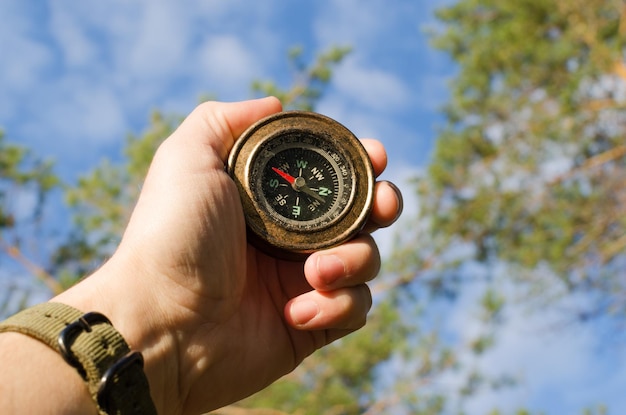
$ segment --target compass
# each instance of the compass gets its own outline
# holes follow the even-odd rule
[[[358,139],[345,127],[333,119],[313,112],[297,111],[287,111],[272,115],[259,121],[246,130],[236,142],[230,154],[227,169],[237,186],[240,194],[250,241],[258,248],[276,257],[298,260],[315,251],[338,245],[354,237],[363,227],[369,216],[373,202],[374,174],[368,155]]]

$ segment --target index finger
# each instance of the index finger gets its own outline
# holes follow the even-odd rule
[[[374,171],[375,176],[378,177],[385,169],[387,165],[387,154],[384,145],[379,141],[375,139],[365,138],[360,140],[362,144],[366,150],[371,160]]]

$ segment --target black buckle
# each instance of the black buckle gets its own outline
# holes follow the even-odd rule
[[[129,369],[135,363],[139,364],[141,370],[143,367],[144,362],[142,354],[138,351],[133,352],[132,351],[121,358],[109,367],[101,378],[97,393],[97,402],[100,408],[104,410],[107,413],[112,413],[109,400],[110,393],[114,385],[113,379],[116,375],[121,377],[121,373]]]
[[[83,378],[86,379],[87,375],[85,370],[71,349],[72,344],[81,333],[86,332],[88,333],[92,331],[92,326],[99,324],[107,324],[112,325],[109,319],[105,316],[96,312],[91,312],[85,314],[73,322],[67,325],[59,334],[58,341],[59,350],[64,359],[72,366],[76,368]],[[133,365],[138,363],[140,369],[143,369],[144,361],[141,353],[131,351],[111,365],[100,379],[96,396],[99,407],[107,413],[111,413],[109,396],[114,385],[114,377],[119,376]]]
[[[86,378],[86,371],[71,350],[72,345],[81,332],[92,332],[92,326],[98,324],[111,324],[110,320],[105,316],[96,312],[91,312],[85,314],[72,323],[71,323],[64,328],[59,335],[58,340],[59,351],[68,364],[76,368],[84,379]]]

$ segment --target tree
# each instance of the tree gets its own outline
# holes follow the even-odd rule
[[[553,283],[549,294],[569,295],[578,292],[597,294],[589,308],[578,310],[577,319],[610,314],[626,318],[625,284],[626,256],[626,146],[623,139],[626,132],[626,67],[623,56],[626,30],[626,6],[620,1],[525,0],[514,2],[491,0],[463,0],[437,13],[445,28],[433,38],[436,46],[449,54],[460,67],[452,86],[452,97],[445,109],[447,121],[440,132],[430,167],[415,183],[421,205],[420,234],[405,232],[408,249],[397,253],[398,273],[409,279],[429,269],[434,290],[454,292],[462,283],[458,272],[463,263],[474,261],[492,267],[504,264],[517,281],[531,282],[537,294]]]
[[[30,283],[43,283],[51,292],[58,292],[60,288],[59,284],[47,269],[31,259],[30,255],[33,251],[28,235],[36,236],[41,230],[40,226],[47,195],[59,184],[59,180],[52,172],[52,163],[35,158],[31,153],[21,146],[9,143],[4,139],[4,133],[0,130],[0,252],[25,268],[34,280]],[[26,302],[29,290],[15,284],[9,284],[0,299],[0,316],[8,314],[16,306],[22,305]],[[0,275],[0,278],[9,278],[9,275]],[[5,269],[11,268],[4,264]]]
[[[433,34],[434,45],[451,56],[459,69],[450,86],[452,95],[444,110],[446,120],[438,134],[436,148],[427,169],[414,181],[421,212],[399,237],[391,273],[399,290],[430,290],[429,304],[451,300],[475,287],[482,290],[477,308],[482,311],[482,332],[468,346],[475,355],[486,353],[497,340],[498,326],[506,324],[505,311],[511,296],[499,288],[506,284],[529,310],[583,296],[564,318],[581,323],[604,316],[622,325],[626,314],[626,145],[626,67],[624,61],[626,7],[622,1],[526,0],[507,2],[495,0],[462,0],[437,12],[442,27]],[[470,374],[461,395],[495,383],[466,367]],[[451,390],[445,413],[450,413],[454,394]]]

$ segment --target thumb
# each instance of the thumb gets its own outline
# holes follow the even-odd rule
[[[258,120],[281,110],[280,101],[273,97],[233,103],[208,102],[201,104],[192,111],[178,128],[161,144],[154,157],[147,176],[143,184],[141,193],[127,229],[126,235],[140,236],[144,241],[155,237],[147,232],[157,233],[167,228],[169,233],[176,229],[181,234],[187,231],[191,236],[195,232],[187,228],[192,222],[188,218],[204,218],[207,213],[203,210],[208,206],[219,205],[229,193],[224,190],[233,190],[233,184],[224,173],[224,165],[235,140],[251,125]],[[238,201],[238,195],[230,194],[230,202]]]
[[[282,110],[282,106],[279,100],[273,96],[259,99],[232,103],[206,102],[195,108],[179,127],[171,138],[183,141],[193,140],[195,142],[185,143],[193,147],[198,144],[211,147],[224,163],[236,139],[252,124],[262,118]]]

